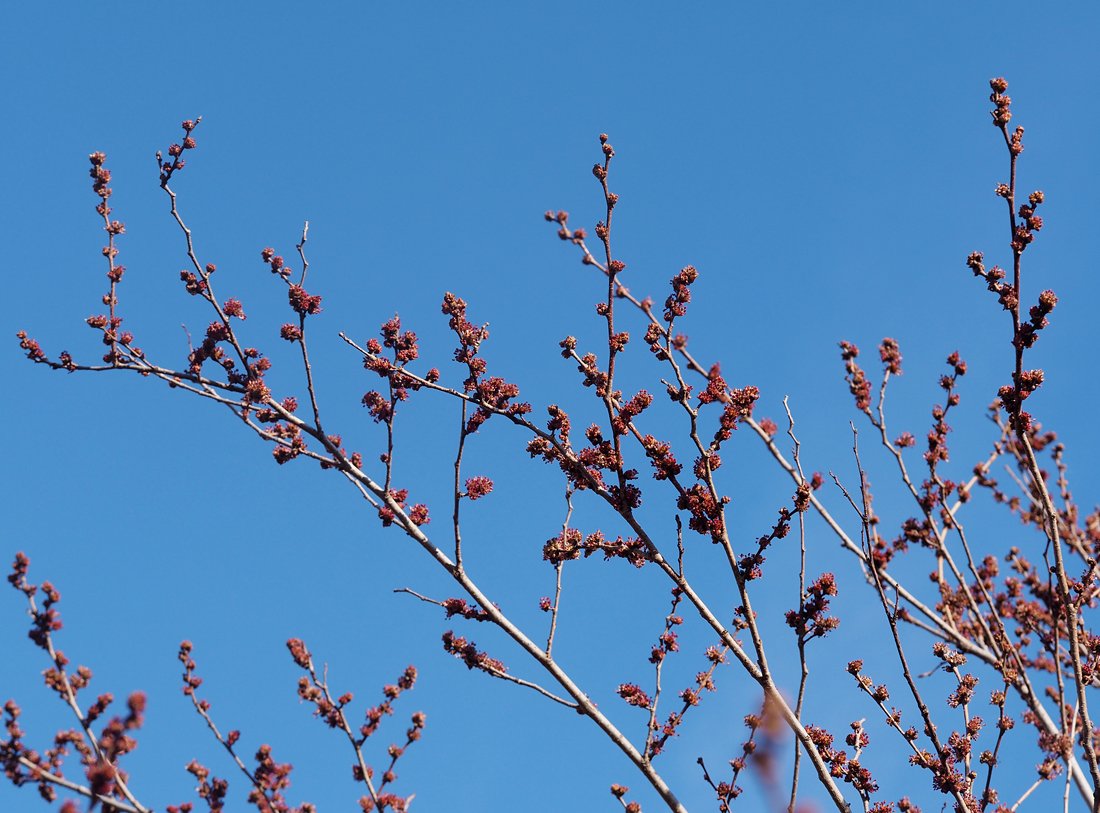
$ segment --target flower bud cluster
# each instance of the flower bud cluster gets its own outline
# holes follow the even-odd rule
[[[167,149],[169,160],[165,160],[159,150],[156,157],[160,173],[160,182],[163,187],[167,185],[174,173],[183,169],[186,162],[182,157],[185,152],[196,148],[196,142],[193,136],[193,132],[201,121],[201,116],[193,120],[184,120],[180,125],[183,131],[183,137],[180,143],[174,143]]]
[[[841,349],[842,359],[845,363],[846,374],[845,379],[848,384],[850,392],[854,398],[856,407],[860,411],[869,414],[871,401],[871,384],[863,370],[855,360],[860,354],[858,346],[846,341],[841,341],[839,345]],[[900,365],[900,355],[897,361]]]
[[[763,575],[762,566],[766,558],[763,554],[774,540],[784,538],[788,535],[790,528],[791,511],[785,507],[779,509],[779,519],[768,534],[760,537],[757,541],[757,550],[753,553],[743,554],[740,558],[738,564],[738,571],[741,578],[745,581],[751,581],[759,578]],[[796,493],[796,503],[803,492],[800,488]],[[805,491],[808,503],[809,488],[807,484]]]
[[[475,643],[468,640],[464,637],[455,635],[453,631],[446,631],[442,638],[444,650],[448,652],[464,662],[468,669],[472,670],[476,668],[491,675],[501,675],[507,673],[507,666],[501,661],[493,658],[485,652],[478,650]]]
[[[663,318],[671,326],[675,319],[682,316],[686,313],[686,306],[691,300],[691,293],[690,286],[698,279],[698,272],[695,267],[690,265],[685,267],[675,276],[670,281],[672,288],[672,293],[666,300]]]
[[[899,346],[897,341],[888,337],[883,339],[879,347],[880,358],[884,366],[885,371],[893,375],[902,375],[902,357]]]
[[[824,573],[808,585],[805,598],[800,609],[788,611],[785,616],[787,625],[795,631],[800,641],[805,642],[817,637],[822,637],[839,627],[840,619],[827,615],[830,605],[830,598],[838,594],[835,576],[831,573]]]
[[[580,558],[582,554],[586,559],[596,553],[603,553],[605,560],[620,558],[639,568],[651,559],[651,554],[644,542],[638,538],[617,536],[614,541],[607,538],[598,530],[585,536],[577,529],[570,528],[547,540],[543,547],[543,559],[556,565],[562,562]]]
[[[878,790],[878,786],[868,769],[862,767],[857,759],[848,757],[845,751],[833,748],[834,736],[821,727],[810,725],[805,727],[810,739],[821,756],[829,767],[831,775],[853,785],[865,800]]]

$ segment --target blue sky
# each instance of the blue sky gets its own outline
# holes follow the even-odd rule
[[[64,348],[87,360],[102,351],[81,320],[97,309],[104,273],[85,155],[107,152],[127,276],[119,289],[127,325],[151,354],[181,364],[187,352],[181,323],[200,333],[208,320],[177,281],[187,260],[157,184],[153,153],[178,139],[178,121],[202,114],[197,150],[175,187],[204,262],[217,262],[221,295],[242,298],[257,345],[271,349],[278,386],[301,394],[296,369],[275,336],[286,306],[258,257],[267,244],[290,257],[303,220],[310,219],[311,289],[325,297],[312,344],[328,424],[371,458],[385,441],[358,404],[371,382],[336,333],[368,338],[396,311],[422,336],[424,361],[447,370],[451,345],[438,303],[447,289],[468,300],[472,319],[492,324],[487,358],[536,405],[568,404],[582,427],[593,402],[556,346],[567,333],[594,344],[601,284],[541,219],[546,208],[568,208],[574,224],[591,226],[602,212],[590,170],[603,131],[615,144],[616,240],[633,291],[664,297],[669,277],[689,262],[702,272],[685,329],[702,360],[722,360],[730,384],[761,387],[760,414],[778,418],[789,394],[808,467],[850,477],[850,404],[835,343],[846,338],[870,350],[886,334],[899,339],[907,368],[892,394],[894,426],[924,434],[944,356],[957,348],[970,363],[953,437],[955,477],[963,477],[993,441],[983,411],[1011,370],[1007,320],[963,264],[972,249],[1004,265],[1009,259],[995,184],[1005,178],[1004,150],[986,112],[989,77],[1007,75],[1017,120],[1027,128],[1020,185],[1046,191],[1046,227],[1027,256],[1027,289],[1053,288],[1063,300],[1033,356],[1049,377],[1032,410],[1066,440],[1076,494],[1091,507],[1100,445],[1089,407],[1100,395],[1092,367],[1100,284],[1094,255],[1099,11],[1091,4],[979,3],[906,12],[885,4],[432,4],[194,4],[22,5],[4,14],[7,334],[27,328],[51,355]],[[298,706],[285,638],[300,635],[329,666],[333,684],[368,702],[411,661],[423,675],[375,746],[401,736],[408,713],[427,712],[426,736],[401,763],[399,789],[417,793],[416,810],[613,809],[609,783],[632,785],[648,811],[659,805],[593,727],[521,690],[468,672],[440,649],[444,629],[466,632],[521,674],[532,674],[506,640],[450,620],[391,589],[406,586],[443,598],[454,591],[412,543],[379,524],[342,482],[306,463],[281,468],[226,415],[137,377],[54,375],[23,360],[11,340],[5,353],[4,558],[21,549],[32,557],[32,577],[52,579],[63,592],[64,650],[96,671],[95,690],[151,692],[148,726],[130,763],[142,799],[158,808],[190,798],[185,763],[194,755],[234,779],[177,689],[176,644],[190,637],[218,720],[297,766],[292,797],[336,811],[356,799],[342,742]],[[469,447],[468,473],[493,476],[498,491],[468,509],[469,564],[503,607],[541,631],[537,602],[553,585],[539,550],[562,522],[561,485],[551,470],[527,460],[521,435],[491,423]],[[648,649],[660,630],[667,592],[654,573],[592,560],[568,567],[560,656],[627,732],[641,734],[645,720],[613,696],[619,682],[649,683]],[[853,691],[841,665],[855,656],[886,665],[872,594],[823,528],[811,525],[811,570],[835,569],[842,581],[837,638],[815,647],[808,716],[841,731],[850,719],[877,717]],[[755,692],[732,667],[658,766],[694,810],[711,805],[694,760],[702,753],[717,767],[735,755]],[[453,406],[422,395],[402,414],[396,477],[431,505],[442,533],[455,421]],[[0,695],[18,697],[37,743],[66,721],[40,684],[41,660],[24,637],[17,595],[0,600]],[[791,490],[746,432],[726,456],[737,533],[747,541],[766,530]],[[790,547],[771,557],[758,607],[783,651],[782,613],[797,599]],[[899,763],[887,732],[871,730],[883,750],[869,757],[888,798],[927,793],[927,779]],[[685,630],[671,685],[689,684],[710,641],[698,626]],[[895,525],[911,513],[884,467],[872,470],[882,514]],[[733,600],[696,539],[699,576],[719,607]],[[639,342],[623,368],[637,385],[660,389]],[[33,791],[0,786],[0,808],[33,809]],[[614,522],[586,503],[577,520],[615,533]],[[990,534],[1032,538],[990,513]]]

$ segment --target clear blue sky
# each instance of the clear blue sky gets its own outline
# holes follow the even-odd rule
[[[953,475],[963,478],[992,440],[982,412],[1010,371],[1007,321],[962,262],[972,249],[1008,262],[1002,207],[991,191],[1005,176],[1004,150],[986,112],[989,77],[1007,75],[1017,120],[1027,128],[1021,186],[1046,190],[1046,226],[1027,259],[1029,291],[1052,287],[1063,300],[1034,355],[1049,377],[1032,411],[1062,434],[1084,506],[1097,494],[1094,357],[1100,284],[1095,255],[1100,14],[1094,4],[972,3],[901,13],[893,4],[531,3],[198,3],[18,4],[4,14],[6,347],[3,558],[25,549],[37,579],[51,578],[63,592],[64,650],[96,671],[96,691],[150,691],[149,723],[129,764],[142,799],[159,808],[191,798],[185,763],[195,755],[232,780],[234,810],[245,791],[178,692],[176,644],[192,638],[217,720],[296,765],[292,798],[346,811],[357,797],[344,744],[298,706],[285,638],[300,635],[329,666],[332,683],[367,703],[411,661],[423,676],[374,745],[402,736],[408,713],[427,712],[427,734],[402,763],[399,787],[423,810],[614,810],[608,784],[630,784],[649,811],[660,805],[591,725],[519,689],[468,672],[439,648],[443,629],[465,631],[521,674],[532,674],[509,643],[484,628],[469,630],[391,589],[453,595],[444,576],[402,535],[384,531],[343,482],[304,463],[282,468],[227,415],[136,377],[54,375],[21,359],[12,334],[25,327],[53,354],[64,348],[87,360],[103,352],[81,320],[97,310],[104,277],[86,154],[106,151],[121,221],[122,313],[148,352],[182,364],[187,349],[180,323],[201,332],[208,319],[177,281],[186,259],[157,184],[153,153],[177,139],[179,120],[202,114],[198,148],[177,186],[202,259],[219,265],[220,294],[242,298],[257,345],[272,349],[279,385],[300,393],[292,361],[274,335],[286,308],[257,255],[268,244],[291,256],[303,220],[310,219],[311,288],[326,298],[312,331],[327,425],[370,458],[384,440],[358,404],[371,382],[335,333],[367,338],[396,310],[423,338],[424,359],[445,369],[451,346],[438,305],[445,289],[467,298],[473,320],[492,323],[488,357],[537,407],[557,400],[587,415],[593,402],[556,349],[565,334],[597,340],[599,283],[541,220],[544,209],[565,208],[589,228],[601,212],[591,172],[601,131],[616,145],[617,243],[633,290],[663,298],[669,277],[688,262],[702,271],[686,328],[701,359],[721,359],[732,384],[761,386],[761,414],[778,418],[789,394],[809,467],[852,477],[847,421],[853,416],[835,344],[844,337],[871,350],[885,334],[900,340],[907,367],[893,394],[894,426],[924,434],[944,355],[958,348],[970,363],[954,437]],[[541,631],[536,601],[553,586],[540,547],[561,522],[560,486],[550,470],[525,458],[520,434],[492,424],[470,446],[467,469],[495,477],[498,491],[469,509],[469,566],[509,612]],[[628,732],[641,736],[644,715],[613,697],[618,682],[650,682],[649,647],[659,632],[667,596],[655,573],[592,560],[568,567],[560,656]],[[835,728],[877,713],[855,694],[841,664],[861,656],[889,677],[871,594],[824,528],[811,526],[811,570],[838,570],[842,629],[814,653],[808,717]],[[749,682],[730,667],[659,766],[694,810],[711,809],[695,757],[719,767],[735,753],[756,696]],[[444,521],[455,417],[452,406],[421,396],[402,418],[397,476]],[[20,699],[33,741],[43,745],[66,717],[40,684],[41,659],[24,636],[18,596],[0,593],[0,696]],[[725,456],[739,540],[763,533],[791,491],[746,432]],[[758,590],[761,617],[786,649],[781,614],[797,600],[790,549],[776,553]],[[927,797],[927,777],[898,763],[889,734],[875,727],[869,761],[890,797]],[[672,687],[688,685],[711,641],[696,625],[670,667]],[[875,479],[882,515],[894,526],[912,512],[883,470]],[[711,552],[695,539],[699,576],[718,606],[732,607],[728,585],[707,575]],[[0,809],[34,810],[34,792],[0,785]],[[626,369],[638,386],[658,387],[639,343]],[[588,504],[577,515],[587,528],[620,529]],[[1032,750],[1005,795],[1030,783]],[[1035,543],[1007,522],[990,527]]]

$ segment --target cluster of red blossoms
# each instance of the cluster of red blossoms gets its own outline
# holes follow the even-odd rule
[[[603,553],[606,559],[621,558],[640,568],[651,558],[651,554],[643,541],[637,538],[617,536],[615,540],[609,540],[598,530],[585,536],[578,529],[570,528],[545,542],[543,549],[543,559],[556,565],[562,562],[580,558],[582,554],[586,558],[596,553]]]
[[[427,506],[423,504],[416,504],[407,508],[408,489],[397,489],[389,491],[389,496],[393,501],[407,516],[414,525],[420,526],[429,524],[430,518]],[[379,508],[378,513],[384,527],[388,527],[393,524],[396,519],[396,515],[392,509],[384,505]]]
[[[493,482],[490,478],[483,476],[476,476],[467,479],[465,485],[465,496],[472,501],[480,499],[493,491]]]
[[[809,736],[830,769],[830,773],[837,778],[841,778],[846,782],[852,784],[857,791],[865,799],[878,790],[878,786],[872,777],[870,771],[860,765],[858,759],[848,757],[845,751],[833,748],[834,736],[824,729],[813,725],[806,727]],[[861,739],[865,745],[867,740],[865,733]],[[892,804],[888,807],[878,809],[892,810]]]
[[[468,669],[478,669],[493,675],[500,675],[507,673],[507,667],[503,662],[490,656],[486,652],[478,650],[475,643],[461,636],[457,636],[453,631],[447,630],[442,637],[443,646],[445,650],[464,662]]]
[[[184,168],[186,162],[182,157],[185,151],[192,150],[197,146],[193,133],[201,121],[201,117],[194,120],[184,120],[180,125],[183,132],[182,142],[171,144],[167,151],[170,160],[165,160],[159,151],[156,156],[160,172],[160,184],[165,187],[174,173]]]
[[[791,510],[784,508],[779,509],[779,518],[769,533],[758,538],[756,551],[752,553],[741,554],[738,563],[738,570],[741,577],[744,581],[751,581],[762,577],[762,566],[765,560],[764,553],[774,540],[786,538],[790,529]],[[805,510],[809,500],[810,486],[804,483],[797,491],[795,497],[796,506],[802,506],[801,510]]]
[[[791,610],[786,613],[786,624],[794,630],[800,641],[805,642],[817,637],[821,637],[836,629],[840,622],[838,618],[827,615],[830,607],[830,598],[838,594],[834,573],[823,573],[807,587],[805,599],[800,610]]]
[[[845,362],[846,378],[850,391],[855,400],[856,408],[862,412],[869,412],[871,403],[871,384],[863,370],[855,360],[859,356],[860,350],[855,344],[842,340],[839,344],[843,361]]]
[[[468,375],[464,383],[464,390],[475,397],[478,408],[468,421],[464,431],[468,434],[475,432],[492,414],[503,414],[513,417],[518,417],[532,412],[530,404],[512,401],[519,396],[519,387],[498,377],[482,378],[487,369],[486,360],[478,355],[481,343],[489,337],[488,327],[474,324],[466,318],[467,302],[447,291],[440,310],[449,317],[449,325],[459,341],[459,346],[454,352],[454,361],[466,367]]]
[[[676,318],[686,314],[687,305],[691,300],[691,293],[690,286],[698,279],[698,272],[696,268],[690,265],[683,268],[671,281],[673,292],[665,301],[664,320],[671,324]]]
[[[376,390],[369,391],[362,397],[362,404],[367,408],[375,422],[391,424],[398,402],[408,400],[409,391],[419,390],[422,385],[419,379],[404,372],[406,366],[419,357],[418,337],[413,331],[402,331],[400,318],[396,315],[380,326],[381,343],[376,337],[368,340],[363,364],[365,368],[388,380],[390,394],[386,396]],[[439,371],[433,368],[424,377],[429,384],[439,381]],[[390,359],[382,357],[383,348],[390,350]]]
[[[490,621],[492,619],[485,610],[476,606],[472,606],[464,599],[454,597],[442,600],[441,605],[445,611],[447,619],[457,616],[470,620],[474,620],[480,622]]]
[[[630,705],[649,710],[652,704],[652,700],[638,685],[630,683],[624,683],[619,686],[617,690],[617,694]]]

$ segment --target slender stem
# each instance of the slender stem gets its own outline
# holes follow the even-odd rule
[[[467,418],[467,402],[461,401],[459,437],[454,464],[453,531],[455,564],[460,570],[463,566],[462,557],[462,542],[460,526],[460,509],[463,492],[461,484],[461,468],[465,441],[467,434],[466,430]]]
[[[798,511],[800,547],[800,562],[798,582],[799,617],[804,616],[806,595],[806,540],[805,511]],[[800,667],[800,676],[795,709],[796,717],[801,718],[809,671],[806,655],[806,638],[800,634],[797,641]],[[782,401],[788,417],[788,434],[793,444],[792,456],[799,475],[799,488],[806,487],[806,481],[800,460],[800,443],[794,432],[795,422],[786,395]],[[788,805],[788,813],[794,813],[797,800],[801,757],[801,752],[796,738],[793,763],[790,799]]]

